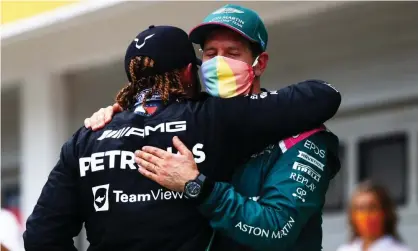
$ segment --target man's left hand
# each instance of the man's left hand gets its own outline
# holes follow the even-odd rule
[[[179,192],[183,192],[184,190],[185,183],[190,180],[194,180],[198,176],[199,172],[192,153],[180,140],[176,135],[173,139],[173,144],[180,154],[174,154],[166,151],[159,148],[148,146],[143,147],[141,151],[137,150],[135,153],[135,162],[140,166],[138,170],[141,174],[168,189]]]

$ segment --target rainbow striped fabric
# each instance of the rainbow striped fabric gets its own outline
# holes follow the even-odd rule
[[[208,93],[213,96],[225,98],[228,98],[240,95],[246,94],[250,91],[252,83],[254,79],[254,73],[252,67],[244,62],[221,56],[217,56],[203,63],[201,69],[205,88]]]

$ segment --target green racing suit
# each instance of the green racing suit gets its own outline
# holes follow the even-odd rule
[[[262,152],[253,156],[246,164],[235,170],[231,183],[216,182],[214,189],[199,206],[200,211],[210,220],[211,226],[214,230],[214,236],[207,250],[260,250],[317,251],[322,250],[322,211],[328,186],[330,181],[340,169],[340,163],[338,157],[338,137],[333,134],[326,129],[322,128],[295,136],[268,147]]]

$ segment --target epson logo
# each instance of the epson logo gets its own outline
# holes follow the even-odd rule
[[[155,126],[145,126],[145,128],[127,127],[117,130],[107,130],[103,132],[103,134],[96,140],[102,140],[108,138],[115,138],[128,137],[132,135],[143,137],[149,136],[151,132],[156,132],[165,133],[163,132],[171,133],[175,132],[186,131],[186,121],[176,121],[172,122],[161,123]]]

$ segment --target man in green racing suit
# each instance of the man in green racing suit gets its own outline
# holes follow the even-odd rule
[[[213,239],[209,246],[211,250],[289,250],[296,251],[303,250],[318,251],[322,249],[322,211],[329,182],[340,169],[338,154],[338,138],[323,126],[278,142],[278,144],[270,146],[260,153],[254,154],[248,162],[236,170],[230,183],[215,182],[212,190],[199,199],[198,208],[209,220],[214,232]],[[251,54],[259,54],[257,59],[262,65],[267,43],[267,32],[259,16],[252,10],[236,5],[227,5],[209,15],[202,24],[191,31],[190,36],[192,41],[203,46],[203,63],[214,56],[235,57],[235,54],[223,48],[229,45],[222,39],[234,42],[240,39],[248,39]],[[91,126],[95,131],[104,125],[104,116],[108,118],[121,109],[115,105],[92,115],[92,119],[86,119],[86,126]],[[192,157],[188,159],[184,156],[163,151],[174,156],[165,162],[165,166],[184,164],[183,168],[192,170],[196,165]],[[251,99],[263,98],[264,92],[253,82]],[[145,166],[149,163],[164,168],[157,163],[139,154],[140,160],[139,165]],[[262,53],[254,52],[254,44],[259,45]],[[230,22],[238,19],[244,22]],[[155,151],[147,152],[156,155]],[[170,167],[165,170],[170,173]]]
[[[211,227],[221,234],[214,237],[213,250],[321,250],[322,236],[322,211],[329,182],[339,170],[340,166],[337,155],[338,139],[335,135],[325,129],[319,128],[282,141],[277,144],[267,148],[262,152],[253,156],[247,163],[236,170],[230,184],[217,182],[213,191],[199,207],[201,211],[210,221]]]

